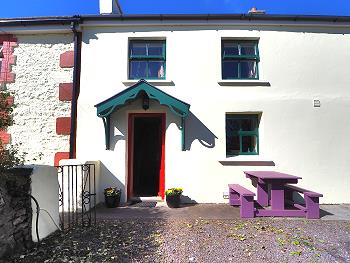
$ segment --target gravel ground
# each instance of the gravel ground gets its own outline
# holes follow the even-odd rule
[[[282,219],[223,220],[205,220],[200,218],[191,220],[167,219],[145,219],[101,220],[94,228],[77,228],[67,233],[57,233],[43,240],[41,247],[23,254],[15,255],[9,262],[33,263],[38,262],[144,262],[300,262],[350,262],[350,221],[333,221]]]

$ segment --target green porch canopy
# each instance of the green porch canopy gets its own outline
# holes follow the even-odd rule
[[[131,100],[134,100],[138,98],[143,98],[143,105],[142,105],[145,110],[149,108],[149,99],[157,100],[160,104],[168,106],[172,113],[173,113],[181,118],[182,144],[182,150],[186,149],[185,148],[185,119],[189,113],[190,104],[188,104],[166,93],[145,81],[146,80],[141,79],[140,81],[128,88],[106,100],[103,101],[95,105],[97,109],[97,116],[102,118],[104,124],[105,132],[106,149],[109,150],[110,148],[110,115],[115,111],[122,107]]]

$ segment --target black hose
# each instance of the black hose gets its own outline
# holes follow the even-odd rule
[[[30,194],[26,193],[26,194],[30,196],[33,201],[35,202],[37,210],[36,213],[37,214],[36,221],[36,234],[37,238],[38,246],[40,245],[39,232],[38,222],[39,218],[40,209],[38,201]]]
[[[38,245],[37,243],[38,247],[40,245],[39,230],[39,221],[38,223],[39,219],[40,207],[38,202],[31,194],[23,192],[18,193],[14,191],[12,195],[15,196],[21,196],[26,195],[30,197],[35,202],[37,210],[36,213],[37,214],[36,221],[36,233],[37,239]]]

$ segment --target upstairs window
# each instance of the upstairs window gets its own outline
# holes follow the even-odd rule
[[[129,44],[129,79],[165,79],[166,55],[165,45],[165,41],[161,40],[132,40]]]
[[[258,72],[259,55],[258,48],[258,41],[245,41],[227,40],[223,40],[222,43],[222,79],[259,79]]]
[[[226,114],[226,156],[247,155],[257,155],[259,152],[259,133],[258,129],[259,123],[259,114]]]

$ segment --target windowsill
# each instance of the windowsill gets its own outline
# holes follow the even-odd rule
[[[145,79],[148,83],[152,85],[163,86],[175,86],[175,83],[171,80],[165,80],[161,79],[157,80],[149,80]],[[126,86],[130,86],[135,84],[140,80],[126,80],[121,82]]]
[[[227,166],[275,166],[275,165],[274,161],[263,158],[258,155],[242,155],[238,156],[222,158],[219,161],[222,165]]]
[[[271,86],[270,82],[262,80],[221,80],[217,83],[221,86]]]

